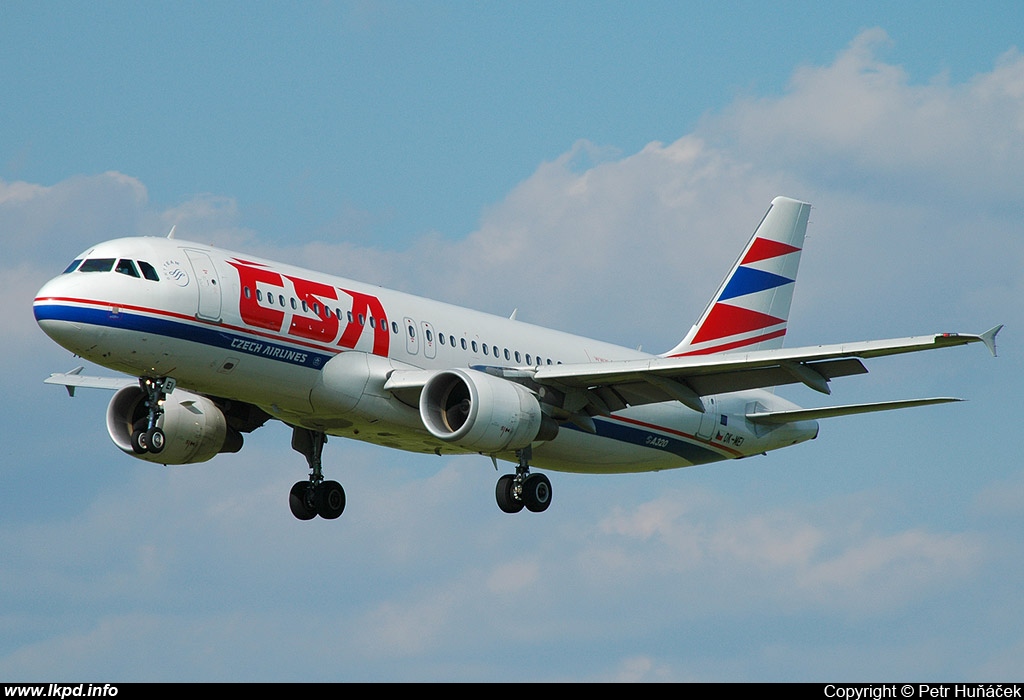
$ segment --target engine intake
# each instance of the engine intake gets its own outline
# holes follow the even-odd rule
[[[158,425],[164,432],[166,440],[163,450],[158,453],[137,453],[132,449],[131,436],[135,425],[146,418],[145,393],[139,386],[128,386],[117,391],[107,407],[106,422],[109,435],[118,448],[134,457],[147,461],[168,465],[177,465],[203,462],[222,452],[237,452],[242,446],[242,435],[229,427],[225,415],[215,403],[208,398],[178,389],[167,396]]]
[[[544,414],[535,395],[526,388],[516,383],[473,370],[452,369],[439,372],[426,381],[420,396],[419,411],[424,425],[434,437],[484,454],[523,448],[537,440],[552,440],[557,433],[558,427],[554,420]]]

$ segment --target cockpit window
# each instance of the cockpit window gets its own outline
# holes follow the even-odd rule
[[[112,270],[116,259],[110,258],[101,258],[99,259],[89,259],[84,262],[79,269],[80,272],[107,272]]]
[[[134,262],[127,259],[122,259],[118,261],[115,271],[128,276],[137,278],[140,277],[139,273]]]
[[[81,263],[83,259],[76,259],[69,264],[62,274],[67,274],[73,272]]]
[[[148,280],[155,281],[159,281],[159,277],[154,267],[146,261],[138,261],[138,264],[142,271],[143,276]]]

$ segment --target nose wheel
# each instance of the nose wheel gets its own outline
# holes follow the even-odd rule
[[[518,513],[524,508],[532,512],[544,512],[550,504],[552,493],[550,481],[546,475],[539,473],[529,473],[529,460],[532,455],[532,449],[528,447],[516,452],[519,462],[515,474],[507,474],[500,477],[496,485],[496,501],[500,510],[507,513]]]
[[[299,520],[310,520],[318,516],[325,519],[335,519],[341,515],[346,505],[346,497],[343,487],[337,481],[325,480],[322,473],[322,450],[327,441],[326,433],[294,426],[291,447],[305,456],[310,468],[310,475],[308,479],[294,484],[289,495],[289,503],[292,514]]]

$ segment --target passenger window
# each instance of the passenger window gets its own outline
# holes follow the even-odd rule
[[[509,361],[511,358],[509,350],[507,348],[505,349],[504,350],[504,357],[506,361]]]
[[[445,345],[446,343],[444,334],[442,333],[443,334],[439,334],[438,338],[441,345]]]
[[[471,341],[472,349],[474,353],[478,352],[478,348],[477,341],[473,340],[475,341]]]
[[[139,266],[145,279],[153,281],[159,281],[159,277],[154,267],[146,261],[138,261]]]
[[[81,263],[83,259],[76,259],[66,268],[62,274],[67,274],[73,272]]]
[[[250,287],[247,286],[243,287],[243,294],[246,299],[250,299],[251,297],[251,292]]]
[[[392,332],[397,335],[399,331],[397,323],[397,322],[392,321]]]
[[[467,342],[465,338],[461,338],[461,347],[463,351],[467,350]]]
[[[114,258],[104,258],[102,259],[89,259],[84,262],[79,269],[80,272],[108,272],[112,270],[115,262]]]

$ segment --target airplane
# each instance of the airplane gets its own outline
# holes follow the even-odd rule
[[[774,394],[775,387],[797,383],[828,395],[832,379],[866,373],[865,359],[982,342],[995,357],[998,326],[980,334],[950,333],[793,348],[782,346],[811,207],[807,202],[777,196],[702,314],[675,348],[653,354],[506,318],[193,242],[167,237],[129,237],[100,243],[88,249],[40,289],[33,303],[36,322],[50,338],[76,355],[127,377],[89,377],[81,367],[45,379],[73,393],[78,386],[114,390],[105,415],[108,434],[121,451],[141,460],[166,465],[195,464],[241,448],[244,435],[275,419],[292,427],[291,446],[305,457],[310,474],[289,490],[290,510],[300,520],[339,518],[347,502],[342,485],[324,476],[322,456],[328,436],[349,438],[417,453],[482,455],[516,465],[496,481],[495,500],[503,513],[546,511],[552,499],[551,481],[543,471],[614,473],[657,471],[759,455],[818,437],[818,419],[959,401],[942,397],[803,408]]]

